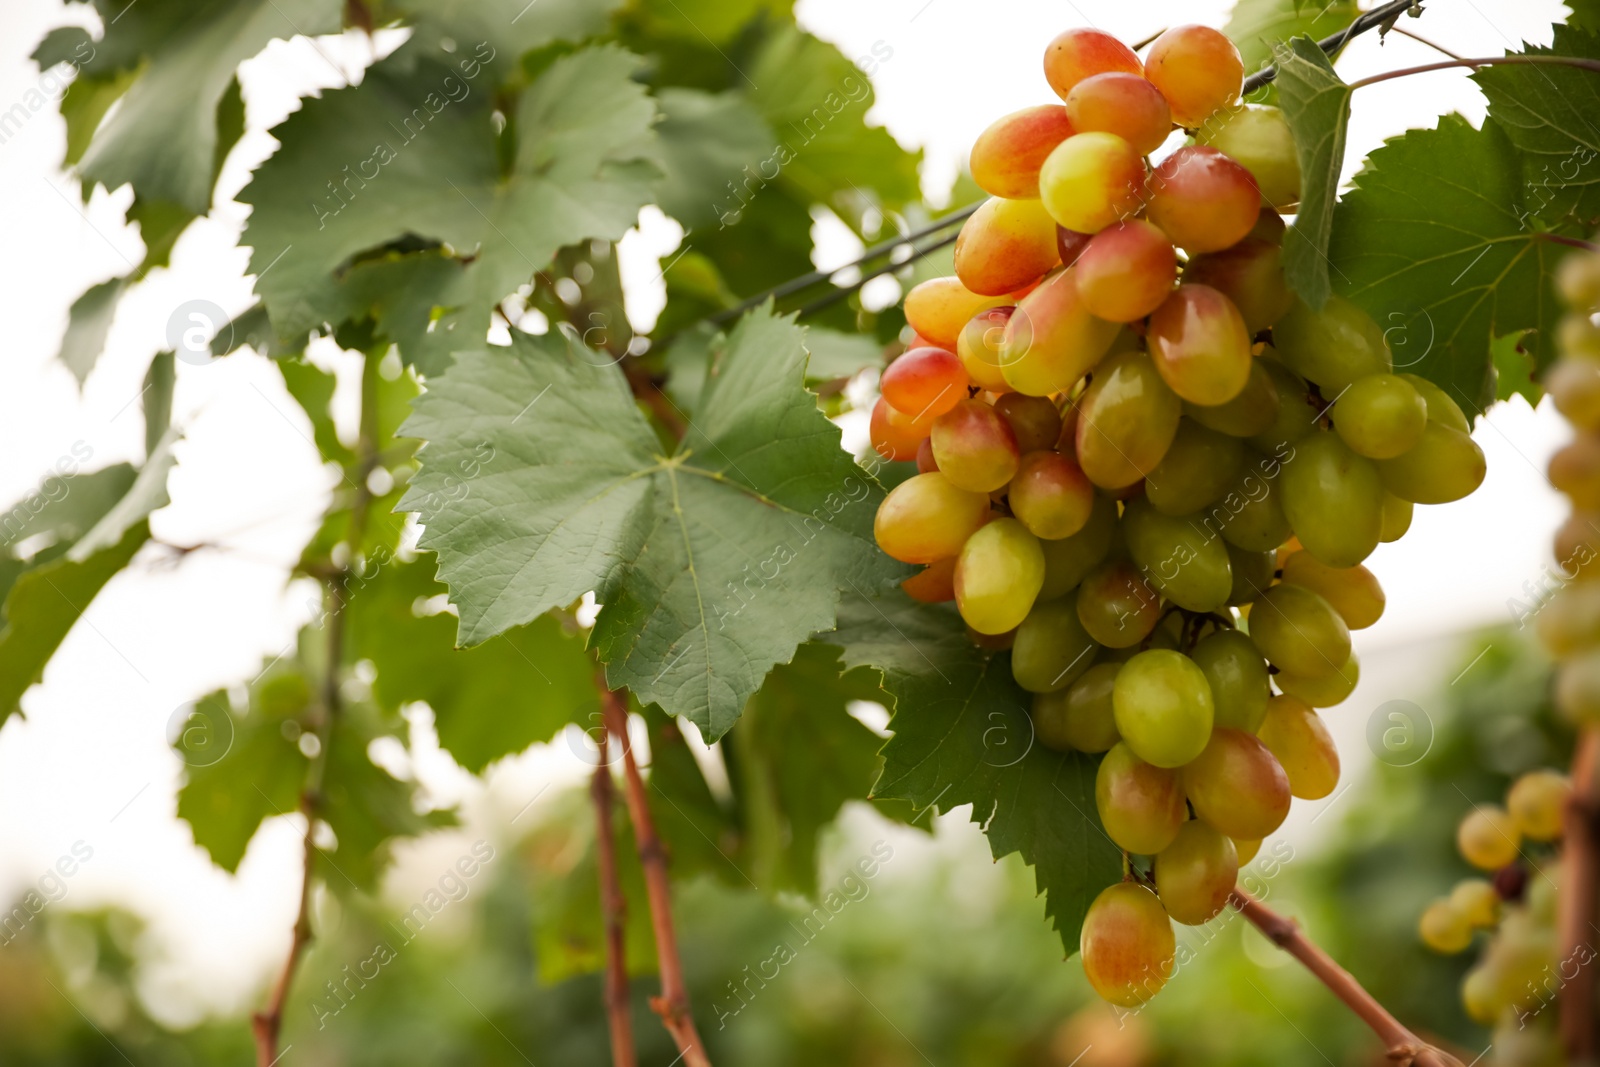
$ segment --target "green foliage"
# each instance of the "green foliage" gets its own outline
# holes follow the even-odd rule
[[[83,293],[71,306],[68,325],[57,358],[67,366],[81,386],[88,376],[104,347],[118,303],[128,284],[128,278],[116,277],[95,285]]]
[[[1060,754],[1035,743],[1027,695],[1013,682],[1007,657],[975,648],[958,616],[946,606],[926,606],[900,596],[875,602],[854,598],[843,613],[837,638],[850,665],[871,665],[883,671],[883,687],[893,699],[892,739],[884,749],[885,767],[873,791],[876,797],[907,800],[918,809],[948,810],[971,803],[971,820],[984,828],[996,859],[1017,851],[1035,870],[1036,883],[1068,956],[1076,952],[1083,917],[1098,891],[1122,877],[1121,854],[1100,827],[1094,795],[1095,761],[1080,753]]]
[[[1285,233],[1283,259],[1285,275],[1291,288],[1309,305],[1320,310],[1330,292],[1328,245],[1332,229],[1341,166],[1344,159],[1352,90],[1334,72],[1330,60],[1310,38],[1298,37],[1277,49],[1279,101],[1294,137],[1302,178],[1302,195],[1294,225]]]
[[[603,606],[592,636],[610,683],[695,722],[713,741],[729,729],[771,665],[787,661],[801,639],[832,624],[841,588],[874,591],[903,571],[876,550],[870,523],[882,491],[839,447],[839,431],[820,414],[801,384],[805,354],[799,329],[768,311],[750,314],[733,333],[682,444],[669,455],[635,406],[622,374],[609,359],[558,333],[516,336],[509,352],[463,354],[420,400],[404,431],[431,442],[403,507],[419,509],[426,528],[421,545],[439,554],[440,572],[461,612],[461,640],[471,645],[593,591]],[[446,476],[486,445],[496,457],[457,502],[439,502]]]
[[[1224,31],[1238,46],[1247,76],[1275,60],[1274,52],[1283,43],[1302,36],[1320,40],[1349,26],[1360,12],[1355,0],[1334,0],[1330,2],[1313,2],[1309,0],[1238,0],[1233,7]]]

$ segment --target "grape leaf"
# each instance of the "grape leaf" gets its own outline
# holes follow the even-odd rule
[[[377,672],[372,693],[381,706],[394,711],[407,702],[425,701],[433,711],[440,743],[466,770],[480,774],[491,762],[552,738],[571,722],[587,725],[599,708],[594,665],[586,653],[582,637],[565,631],[555,617],[544,615],[471,648],[455,649],[456,618],[448,613],[418,614],[417,603],[447,592],[433,576],[433,560],[420,560],[382,564],[370,579],[353,582],[350,603],[350,642],[354,656],[371,660]]]
[[[1576,232],[1584,233],[1600,220],[1600,91],[1594,71],[1551,65],[1499,65],[1482,68],[1472,75],[1489,100],[1489,113],[1523,154],[1524,212],[1551,227],[1576,225]],[[1552,48],[1528,47],[1525,54],[1600,58],[1600,36],[1557,25]]]
[[[460,641],[473,645],[593,590],[604,605],[592,634],[610,682],[693,722],[713,741],[727,731],[772,665],[788,661],[806,636],[832,625],[841,588],[872,590],[905,573],[876,550],[871,524],[881,492],[840,447],[840,435],[801,386],[805,353],[798,328],[766,309],[750,313],[734,330],[681,446],[668,456],[634,403],[623,375],[612,362],[558,331],[538,337],[516,333],[510,350],[465,354],[420,398],[404,432],[429,441],[402,507],[422,510],[422,546],[439,553],[440,574],[461,614]],[[451,466],[486,443],[496,455],[458,502],[442,497]]]
[[[63,551],[95,525],[118,500],[125,496],[137,476],[137,469],[126,463],[119,463],[91,472],[47,476],[37,491],[8,509],[0,521],[0,534],[8,548],[27,539],[45,535],[46,544],[40,548],[57,547]]]
[[[641,0],[634,6],[643,31],[651,35],[683,38],[697,42],[703,40],[715,45],[726,43],[748,22],[762,13],[787,13],[793,2],[782,0]]]
[[[612,12],[621,5],[622,0],[436,0],[404,0],[391,8],[413,26],[415,36],[433,45],[451,44],[449,51],[458,55],[475,54],[486,45],[490,54],[505,51],[505,59],[490,69],[497,81],[514,75],[517,58],[527,51],[557,41],[579,41],[602,33]]]
[[[57,357],[73,374],[81,388],[103,350],[120,298],[130,281],[129,277],[115,277],[91,287],[75,300],[69,311],[69,321]]]
[[[903,799],[922,809],[948,810],[972,804],[971,821],[983,827],[996,859],[1016,851],[1035,871],[1036,883],[1068,956],[1077,951],[1081,921],[1098,891],[1121,878],[1121,854],[1100,827],[1094,796],[1096,760],[1081,753],[1055,753],[1034,742],[1027,695],[1011,678],[1008,657],[973,647],[957,614],[947,606],[920,605],[901,595],[874,601],[853,597],[841,608],[839,633],[821,638],[844,648],[846,664],[878,667],[893,702],[892,738],[883,749],[885,767],[873,791],[875,798]]]
[[[1237,0],[1223,29],[1239,50],[1248,76],[1274,60],[1274,51],[1277,46],[1301,35],[1319,40],[1348,27],[1361,12],[1355,0]]]
[[[1341,291],[1361,306],[1385,329],[1397,367],[1435,381],[1465,407],[1479,412],[1496,396],[1490,341],[1518,330],[1530,330],[1522,342],[1540,374],[1553,358],[1553,328],[1560,309],[1550,284],[1550,271],[1562,250],[1524,227],[1520,157],[1499,125],[1490,118],[1479,131],[1458,115],[1446,115],[1435,129],[1414,129],[1373,151],[1336,212],[1330,251]]]
[[[741,92],[714,94],[668,86],[656,93],[663,119],[656,128],[659,139],[657,162],[666,177],[658,192],[658,204],[690,231],[717,223],[727,196],[726,185],[744,180],[745,172],[757,174],[762,161],[771,155],[775,146],[774,134]]]
[[[810,355],[806,372],[808,380],[821,381],[849,377],[868,367],[882,367],[884,359],[883,348],[870,337],[811,325],[807,330],[805,344]]]
[[[141,197],[179,205],[197,216],[209,211],[219,138],[218,119],[239,64],[260,52],[272,39],[337,32],[343,5],[335,0],[212,0],[198,4],[181,0],[145,0],[141,6],[155,10],[131,12],[133,20],[145,19],[140,27],[117,28],[124,12],[112,12],[107,37],[127,32],[149,47],[148,62],[94,137],[79,163],[83,177],[112,189],[130,182]]]
[[[140,397],[142,411],[145,421],[145,443],[147,456],[155,454],[171,425],[172,402],[175,385],[175,354],[170,351],[156,353],[147,369]]]
[[[1532,406],[1536,407],[1543,395],[1543,389],[1533,375],[1533,363],[1521,343],[1530,331],[1519,330],[1494,339],[1490,345],[1492,360],[1496,371],[1497,399],[1506,400],[1515,395],[1520,395]]]
[[[558,58],[518,96],[515,109],[516,148],[506,171],[499,160],[487,88],[415,49],[404,47],[369,69],[361,86],[329,92],[305,105],[272,131],[281,144],[239,196],[254,207],[243,240],[252,246],[258,288],[280,337],[291,337],[363,313],[370,296],[333,283],[337,275],[368,252],[407,237],[437,244],[472,263],[423,307],[472,305],[486,324],[488,309],[546,265],[557,248],[593,237],[617,239],[633,224],[660,173],[653,166],[655,105],[634,78],[640,59],[613,46],[599,46]]]
[[[1351,90],[1334,72],[1331,63],[1314,41],[1300,36],[1277,49],[1279,102],[1293,135],[1302,178],[1302,196],[1294,224],[1284,235],[1283,265],[1287,281],[1298,296],[1313,308],[1322,308],[1330,292],[1328,246],[1333,225],[1338,183],[1345,152]]]

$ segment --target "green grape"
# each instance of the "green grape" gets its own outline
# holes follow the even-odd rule
[[[1277,829],[1288,815],[1291,799],[1287,776],[1275,757],[1256,736],[1231,728],[1216,728],[1202,754],[1181,770],[1181,784],[1197,816],[1224,834],[1235,839],[1263,838]]]
[[[1430,504],[1449,503],[1467,496],[1481,484],[1486,473],[1486,462],[1483,452],[1468,434],[1430,420],[1418,445],[1407,453],[1393,459],[1377,461],[1383,488],[1393,495],[1415,503]]]
[[[1304,702],[1314,708],[1331,708],[1344,702],[1353,692],[1360,679],[1360,667],[1358,654],[1353,649],[1347,660],[1336,671],[1323,675],[1310,677],[1283,670],[1274,676],[1274,681],[1283,692]]]
[[[1155,509],[1146,498],[1136,498],[1128,503],[1122,517],[1122,528],[1130,555],[1148,580],[1162,596],[1186,610],[1205,612],[1222,608],[1232,589],[1232,578],[1225,544],[1188,519],[1165,515]]]
[[[1020,452],[1025,453],[1054,448],[1060,438],[1063,424],[1061,415],[1054,402],[1047,398],[1031,396],[1021,393],[1006,393],[995,400],[993,408],[1010,426],[1015,436]]]
[[[1227,544],[1233,583],[1228,602],[1229,606],[1241,606],[1257,600],[1273,583],[1276,567],[1276,552],[1271,549],[1260,551],[1250,551]]]
[[[1560,589],[1539,608],[1535,622],[1540,639],[1548,650],[1557,657],[1569,656],[1587,647],[1600,644],[1600,584],[1585,581],[1570,584]]]
[[[1450,893],[1449,900],[1452,907],[1474,928],[1491,928],[1499,921],[1501,898],[1490,882],[1481,878],[1466,878],[1457,883]]]
[[[1522,835],[1526,838],[1537,841],[1553,841],[1562,835],[1563,817],[1572,792],[1571,781],[1560,772],[1546,769],[1525,773],[1512,784],[1507,795],[1507,810]]]
[[[1213,727],[1214,703],[1205,675],[1193,661],[1176,651],[1153,649],[1137,654],[1123,665],[1114,682],[1113,707],[1119,736],[1139,758],[1157,767],[1175,768],[1190,762],[1204,749]]]
[[[1374,574],[1362,565],[1345,568],[1330,567],[1306,551],[1297,551],[1286,557],[1282,569],[1282,580],[1286,583],[1300,585],[1319,594],[1333,606],[1351,630],[1365,629],[1381,619],[1386,603],[1386,597]]]
[[[933,472],[914,476],[894,488],[881,504],[875,518],[874,531],[878,545],[890,557],[908,563],[931,563],[957,555],[970,536],[984,524],[990,512],[990,501],[986,495],[957,488],[941,473]]]
[[[1153,873],[1158,895],[1173,920],[1186,925],[1202,925],[1222,911],[1235,887],[1239,865],[1237,849],[1233,841],[1200,820],[1190,820],[1182,825],[1175,840],[1154,858]]]
[[[1595,359],[1600,357],[1600,324],[1595,323],[1590,316],[1581,312],[1570,312],[1560,318],[1555,333],[1556,351],[1567,357]]]
[[[1373,374],[1354,381],[1334,402],[1332,416],[1336,431],[1348,446],[1359,455],[1374,459],[1394,458],[1414,447],[1420,440],[1427,422],[1427,406],[1422,396],[1405,378],[1391,374]]]
[[[1255,362],[1265,370],[1278,397],[1271,424],[1254,434],[1248,436],[1249,442],[1263,453],[1281,457],[1288,453],[1292,445],[1311,432],[1315,426],[1321,405],[1313,405],[1307,385],[1298,375],[1278,360],[1269,356],[1270,348]]]
[[[1174,516],[1188,515],[1206,508],[1221,498],[1242,477],[1245,461],[1245,447],[1239,439],[1208,428],[1188,418],[1182,418],[1179,423],[1176,434],[1164,457],[1146,477],[1145,494],[1151,505],[1164,514]]]
[[[1558,667],[1555,690],[1555,705],[1573,722],[1584,726],[1600,722],[1600,651],[1589,651],[1567,659]]]
[[[1282,510],[1276,481],[1253,469],[1248,469],[1237,484],[1218,502],[1194,519],[1210,536],[1219,535],[1232,546],[1254,552],[1274,550],[1292,536],[1293,532]]]
[[[1095,369],[1092,382],[1080,400],[1075,442],[1078,462],[1091,481],[1102,488],[1118,489],[1133,485],[1152,471],[1165,455],[1177,431],[1181,410],[1180,400],[1162,380],[1148,354],[1126,350],[1108,358]]]
[[[1045,577],[1040,593],[1040,599],[1051,600],[1065,595],[1078,586],[1088,572],[1104,560],[1118,536],[1117,505],[1113,499],[1096,494],[1088,519],[1079,531],[1065,538],[1040,542],[1045,559]]]
[[[970,537],[958,556],[954,584],[958,609],[966,624],[981,634],[996,635],[1005,633],[1019,626],[1032,607],[1043,581],[1044,561],[1038,540],[1016,519],[1000,518],[989,523]]]
[[[1320,311],[1314,311],[1298,300],[1274,327],[1274,344],[1285,364],[1302,376],[1322,387],[1324,397],[1330,398],[1358,379],[1373,374],[1386,374],[1392,371],[1389,351],[1381,328],[1367,313],[1345,298],[1332,294]]]
[[[1017,471],[1020,457],[1016,439],[1009,425],[991,406],[975,399],[963,399],[934,421],[931,433],[932,454],[939,470],[954,486],[969,491],[987,493],[1003,488]]]
[[[1197,134],[1199,142],[1215,147],[1240,163],[1251,173],[1259,188],[1262,199],[1276,210],[1292,210],[1300,200],[1301,175],[1295,143],[1284,113],[1276,107],[1252,105],[1224,111]]]
[[[1272,697],[1268,703],[1264,719],[1256,734],[1277,759],[1287,776],[1292,797],[1310,800],[1320,799],[1332,793],[1338,782],[1340,771],[1340,762],[1335,744],[1323,721],[1309,705],[1293,696]]]
[[[1094,488],[1074,461],[1068,457],[1048,449],[1024,453],[1006,492],[1013,515],[1040,539],[1061,539],[1079,532],[1089,519],[1096,497]]]
[[[1198,405],[1219,405],[1237,397],[1247,384],[1253,362],[1250,337],[1242,315],[1225,294],[1207,286],[1185,282],[1172,291],[1148,319],[1147,342],[1151,356],[1164,381],[1182,399]]]
[[[1286,463],[1279,478],[1282,511],[1306,550],[1330,567],[1353,567],[1369,555],[1380,541],[1384,485],[1372,461],[1354,453],[1337,435],[1319,431],[1298,442],[1293,460]]]
[[[1023,689],[1036,693],[1048,693],[1065,689],[1093,664],[1097,645],[1091,640],[1078,618],[1074,602],[1070,597],[1036,604],[1018,627],[1012,649],[1011,665],[1014,678]]]
[[[1545,375],[1544,385],[1559,412],[1578,429],[1588,431],[1600,429],[1600,360],[1567,357],[1557,361]]]
[[[1320,677],[1336,672],[1350,658],[1351,644],[1348,627],[1329,602],[1308,588],[1290,584],[1280,584],[1273,587],[1252,605],[1249,620],[1251,638],[1269,661],[1282,670],[1309,677]]]
[[[1471,427],[1467,417],[1457,403],[1442,388],[1425,378],[1411,374],[1398,375],[1414,387],[1424,400],[1429,421],[1441,424],[1462,433],[1470,433]]]
[[[1492,1025],[1509,1004],[1501,991],[1501,983],[1498,975],[1485,964],[1481,963],[1469,971],[1462,982],[1462,994],[1463,1006],[1469,1017],[1482,1025]]]
[[[1187,815],[1178,771],[1153,766],[1138,758],[1124,741],[1111,747],[1102,760],[1096,776],[1096,798],[1097,810],[1106,833],[1118,847],[1131,853],[1149,855],[1158,853],[1172,842]]]
[[[1124,881],[1103,889],[1085,913],[1080,936],[1080,951],[1086,976],[1094,990],[1106,1001],[1124,1007],[1134,1007],[1154,997],[1176,970],[1175,936],[1168,915],[1156,895],[1142,885]]]
[[[1470,946],[1472,939],[1472,926],[1465,916],[1446,898],[1440,898],[1431,903],[1423,912],[1419,921],[1419,935],[1424,944],[1434,951],[1445,954],[1456,954]]]
[[[1119,649],[1136,645],[1154,630],[1160,614],[1160,597],[1129,560],[1115,557],[1095,567],[1081,582],[1076,600],[1076,610],[1086,630],[1095,641],[1108,648]]]
[[[1046,747],[1058,751],[1074,750],[1092,753],[1105,752],[1118,742],[1112,699],[1114,681],[1121,668],[1120,663],[1098,663],[1091,667],[1063,691],[1035,695],[1033,702],[1033,716],[1037,737]]]
[[[1196,644],[1190,655],[1205,676],[1214,698],[1214,726],[1233,728],[1255,734],[1265,716],[1270,693],[1268,669],[1262,655],[1248,636],[1240,631],[1223,629],[1205,637]]]
[[[1391,543],[1400,539],[1409,529],[1413,515],[1413,504],[1409,501],[1400,498],[1385,490],[1383,501],[1380,539],[1381,543]]]
[[[1289,310],[1294,298],[1283,273],[1281,243],[1248,236],[1230,248],[1191,258],[1182,273],[1184,283],[1206,285],[1223,293],[1235,305],[1243,319],[1247,332],[1252,338],[1271,326]]]
[[[1198,424],[1232,437],[1249,438],[1266,432],[1274,426],[1278,415],[1279,393],[1268,367],[1260,360],[1252,360],[1249,377],[1240,393],[1221,405],[1208,406],[1183,403],[1183,413]]]
[[[1472,865],[1486,871],[1496,871],[1515,862],[1520,854],[1521,832],[1509,813],[1502,808],[1492,805],[1479,805],[1463,819],[1457,828],[1457,845],[1462,856]]]

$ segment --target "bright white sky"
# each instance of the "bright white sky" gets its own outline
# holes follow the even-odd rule
[[[300,863],[293,825],[275,820],[257,837],[236,878],[217,871],[174,815],[181,768],[166,744],[167,720],[194,695],[247,678],[292,640],[310,591],[283,585],[288,566],[314,528],[329,488],[302,417],[265,360],[243,354],[204,367],[180,364],[175,415],[187,432],[171,482],[173,504],[152,520],[167,543],[224,542],[232,551],[197,553],[172,567],[151,549],[96,600],[15,717],[0,732],[0,900],[22,890],[81,838],[95,854],[72,879],[64,908],[119,902],[147,916],[160,959],[145,976],[147,997],[175,1021],[248,1003],[286,945]],[[0,502],[20,498],[79,440],[94,450],[90,467],[141,456],[142,427],[134,399],[174,307],[200,297],[237,313],[251,304],[245,252],[234,246],[246,211],[231,201],[184,235],[169,270],[157,271],[122,302],[105,355],[82,395],[54,356],[71,301],[89,285],[129,270],[142,245],[121,220],[128,193],[97,193],[82,210],[75,181],[58,174],[64,125],[48,105],[0,147],[0,227],[10,254],[0,259],[10,387],[0,395]],[[1368,674],[1353,700],[1331,716],[1349,768],[1368,758],[1360,736],[1369,711],[1390,698],[1424,698],[1448,654],[1439,636],[1507,618],[1506,603],[1549,566],[1548,540],[1564,509],[1541,472],[1565,433],[1547,405],[1536,413],[1519,401],[1497,410],[1475,434],[1490,460],[1486,485],[1465,503],[1420,509],[1409,536],[1368,561],[1389,591],[1389,614],[1357,639]],[[1177,21],[1223,22],[1227,3],[990,0],[978,9],[959,0],[799,0],[801,22],[856,57],[883,41],[894,54],[876,73],[876,117],[904,143],[926,149],[925,187],[935,194],[948,186],[976,134],[1001,113],[1051,99],[1037,59],[1050,36],[1071,25],[1095,25],[1134,41]],[[249,132],[229,160],[222,187],[231,196],[273,145],[264,132],[292,110],[297,95],[345,83],[367,58],[366,43],[353,37],[310,46],[278,42],[244,67]],[[436,751],[425,729],[417,773],[439,800],[464,800],[472,837],[496,832],[552,779],[573,779],[583,768],[566,744],[504,763],[482,788]],[[1477,121],[1485,105],[1462,71],[1449,71],[1375,86],[1356,96],[1349,169],[1383,139],[1453,108]],[[1561,8],[1551,0],[1436,0],[1415,29],[1461,55],[1495,55],[1522,40],[1545,42]],[[0,111],[40,84],[28,54],[47,28],[85,14],[50,0],[0,9]],[[660,298],[657,261],[678,239],[673,225],[656,217],[625,249],[631,311],[652,319]],[[1438,59],[1428,48],[1397,36],[1382,46],[1372,34],[1354,43],[1340,66],[1347,77]],[[460,839],[442,838],[410,850],[392,892],[409,901],[461,851]],[[855,245],[841,227],[818,226],[822,264],[844,263]],[[1304,834],[1317,805],[1298,805],[1288,836]]]

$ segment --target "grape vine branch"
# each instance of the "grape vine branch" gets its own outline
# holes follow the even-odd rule
[[[597,763],[592,780],[591,791],[596,814],[597,855],[600,886],[600,902],[605,931],[605,962],[604,995],[614,1067],[634,1067],[637,1062],[632,1031],[625,945],[625,922],[626,902],[621,889],[617,866],[613,816],[614,787],[609,758],[609,730],[602,726],[597,741]]]

